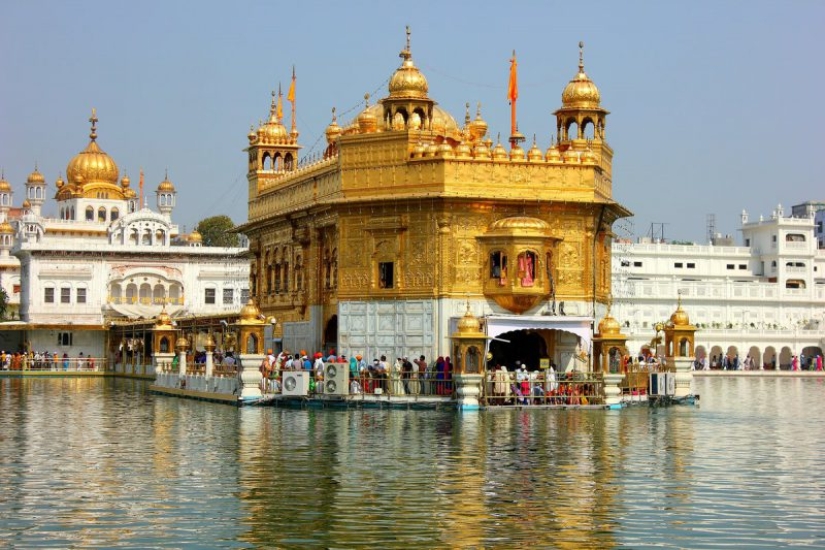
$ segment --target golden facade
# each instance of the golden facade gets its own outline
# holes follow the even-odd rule
[[[388,96],[372,104],[367,95],[363,111],[349,124],[339,126],[334,110],[326,135],[328,144],[322,160],[302,163],[294,115],[291,131],[284,126],[280,95],[273,95],[269,119],[248,134],[249,221],[241,229],[252,243],[251,294],[265,315],[278,317],[276,335],[283,336],[286,348],[336,346],[344,353],[425,355],[429,358],[444,351],[450,330],[471,301],[476,314],[555,317],[555,303],[567,304],[567,315],[594,316],[597,304],[604,304],[610,292],[610,247],[612,222],[630,213],[612,199],[612,151],[605,138],[606,111],[601,107],[599,90],[585,73],[581,55],[577,74],[564,89],[550,148],[542,153],[535,141],[526,152],[519,143],[524,139],[514,130],[509,149],[490,139],[479,106],[473,119],[467,106],[463,126],[429,97],[427,80],[413,62],[408,36],[401,65],[389,79]],[[290,326],[310,332],[311,340],[300,340]]]

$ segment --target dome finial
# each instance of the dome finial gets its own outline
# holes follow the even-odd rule
[[[411,43],[410,45],[411,33],[410,26],[406,24],[406,50],[411,53]]]
[[[276,94],[275,90],[271,90],[271,100],[270,115],[270,119],[274,118],[274,117],[276,113]]]
[[[370,95],[369,93],[365,93],[364,98],[366,107],[369,107],[369,103]]]
[[[579,72],[584,72],[583,53],[584,42],[580,40],[579,45]]]
[[[470,103],[466,101],[465,106],[465,126],[468,126],[471,120],[470,115]]]
[[[332,107],[332,123],[336,123],[337,121],[336,111],[336,107]]]
[[[98,120],[96,114],[96,110],[93,106],[91,117],[88,119],[91,124],[90,139],[95,142],[97,136],[96,131],[96,124]]]

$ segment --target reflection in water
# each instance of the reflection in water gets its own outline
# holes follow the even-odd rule
[[[825,386],[820,380],[697,379],[702,406],[665,409],[634,408],[621,411],[496,409],[476,414],[437,411],[237,409],[223,405],[151,395],[141,381],[84,379],[0,379],[0,488],[0,546],[28,547],[415,548],[632,548],[645,547],[684,548],[824,546],[820,517],[823,506],[823,482],[810,472],[820,472]]]

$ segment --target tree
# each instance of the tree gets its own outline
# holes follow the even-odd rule
[[[203,246],[211,246],[234,247],[239,246],[239,239],[237,233],[231,232],[235,225],[231,218],[225,215],[220,215],[203,219],[197,225],[195,229],[201,234]]]

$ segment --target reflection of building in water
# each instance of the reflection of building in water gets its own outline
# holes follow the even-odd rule
[[[4,349],[26,349],[100,357],[105,356],[106,328],[113,323],[155,318],[164,306],[172,317],[237,312],[248,299],[248,265],[245,248],[204,246],[203,237],[197,231],[184,235],[171,219],[178,198],[176,188],[166,176],[156,189],[156,210],[150,209],[144,196],[142,171],[137,191],[127,175],[122,176],[115,161],[98,144],[97,117],[93,109],[89,144],[66,165],[65,180],[59,175],[53,190],[57,216],[47,216],[49,190],[45,178],[36,167],[26,180],[24,201],[20,210],[12,208],[11,185],[0,176],[0,283],[9,295],[13,312],[19,303],[20,323],[2,325],[0,332]]]
[[[390,77],[386,96],[374,103],[368,97],[356,117],[340,125],[335,110],[326,131],[327,145],[322,158],[301,157],[293,101],[291,127],[284,125],[281,96],[273,96],[268,119],[248,134],[249,222],[240,228],[249,237],[253,256],[251,293],[265,315],[279,318],[278,335],[288,350],[334,348],[348,354],[437,357],[449,349],[448,340],[468,301],[474,314],[484,318],[484,330],[491,335],[519,333],[512,347],[496,341],[492,350],[496,361],[526,360],[535,369],[540,357],[549,357],[561,366],[587,368],[573,357],[576,344],[589,354],[593,320],[601,314],[610,289],[610,248],[612,223],[630,213],[612,199],[612,149],[606,141],[605,125],[608,112],[601,106],[599,90],[585,72],[581,54],[576,75],[563,89],[560,109],[538,130],[548,148],[541,150],[536,139],[526,151],[515,121],[515,95],[508,148],[488,137],[488,126],[478,108],[473,119],[468,105],[462,125],[430,97],[427,79],[414,63],[408,34],[400,65]]]

